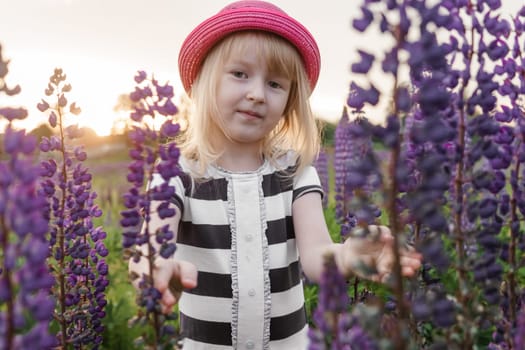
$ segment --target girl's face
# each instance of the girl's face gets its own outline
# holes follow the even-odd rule
[[[218,81],[217,102],[219,123],[225,134],[223,142],[230,142],[244,146],[253,145],[259,145],[278,123],[283,116],[288,100],[292,83],[290,79],[281,74],[270,71],[263,55],[258,54],[255,43],[248,43],[242,55],[232,55],[225,61]]]

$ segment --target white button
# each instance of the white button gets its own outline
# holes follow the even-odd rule
[[[255,346],[254,342],[250,340],[248,340],[245,345],[247,349],[253,349]]]
[[[251,241],[252,241],[253,237],[253,235],[251,234],[247,234],[246,237],[245,237],[248,242]]]
[[[255,289],[251,289],[248,291],[248,295],[251,296],[255,296],[256,293]]]

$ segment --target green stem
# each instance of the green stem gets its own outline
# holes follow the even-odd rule
[[[403,138],[402,132],[400,131],[396,141],[392,148],[390,161],[388,165],[388,174],[390,174],[391,181],[386,187],[387,204],[386,206],[390,228],[394,241],[394,260],[392,270],[392,275],[394,279],[394,294],[397,301],[398,322],[396,322],[397,330],[395,338],[395,349],[400,350],[405,350],[407,345],[406,342],[407,320],[409,319],[409,313],[405,301],[401,262],[400,250],[401,242],[400,238],[401,232],[401,226],[397,204],[397,199],[399,188],[397,176],[397,168],[399,164],[401,147],[400,142]],[[400,110],[397,101],[398,101],[399,71],[394,75],[393,92],[393,115],[400,119]],[[398,48],[402,47],[406,38],[399,27],[395,33]]]
[[[464,107],[459,110],[458,135],[458,147],[459,151],[454,182],[454,189],[456,197],[456,205],[454,211],[454,232],[455,246],[457,257],[457,264],[456,268],[459,287],[456,294],[459,305],[468,305],[470,299],[466,291],[468,284],[467,271],[465,265],[466,253],[464,248],[465,238],[465,233],[463,229],[462,221],[466,200],[463,188],[465,181],[464,175],[466,148],[466,118]],[[468,54],[466,65],[467,70],[471,69],[474,52],[474,44],[475,34],[473,29],[470,30],[470,39],[472,46]],[[462,347],[467,348],[473,347],[470,331],[467,330],[464,334],[464,338],[462,343]],[[465,96],[465,92],[468,82],[463,82],[459,95],[462,99]],[[465,309],[465,322],[471,323],[471,314]],[[464,328],[469,330],[469,327]]]

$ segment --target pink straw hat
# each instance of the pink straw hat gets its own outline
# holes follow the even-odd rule
[[[263,1],[253,0],[241,0],[230,4],[213,16],[199,24],[187,37],[183,43],[179,55],[179,70],[184,89],[189,92],[194,81],[209,50],[219,41],[231,33],[247,30],[260,30],[270,32],[278,35],[289,41],[299,52],[303,60],[306,72],[310,82],[310,88],[313,90],[317,82],[320,69],[320,53],[314,38],[306,28],[275,5]]]

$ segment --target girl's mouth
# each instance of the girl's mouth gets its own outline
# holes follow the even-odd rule
[[[263,116],[258,113],[253,111],[247,110],[241,110],[238,112],[249,117],[254,118],[261,119],[262,117]]]

